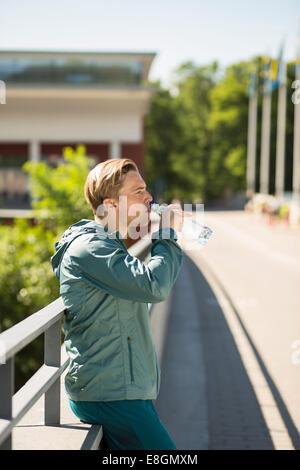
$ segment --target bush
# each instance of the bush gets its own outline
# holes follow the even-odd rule
[[[288,205],[284,204],[281,206],[280,206],[278,215],[280,219],[283,219],[288,217],[289,215],[289,209]]]
[[[53,273],[50,259],[54,252],[54,243],[70,225],[83,218],[91,218],[92,213],[84,198],[83,188],[86,177],[94,162],[85,156],[85,150],[84,146],[78,146],[75,151],[67,147],[64,151],[64,158],[62,163],[55,168],[51,167],[44,162],[25,162],[24,169],[30,174],[31,190],[33,197],[34,223],[25,219],[15,219],[13,226],[0,226],[0,251],[1,255],[0,278],[1,311],[0,318],[0,332],[4,331],[45,306],[59,297],[59,283]],[[16,356],[16,391],[38,369],[43,361],[43,336],[41,336]]]

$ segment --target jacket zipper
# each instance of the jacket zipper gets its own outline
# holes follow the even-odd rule
[[[131,339],[129,336],[127,339],[128,343],[129,355],[130,371],[131,377],[131,382],[135,381],[134,380],[133,372],[132,361],[132,354],[131,343]]]

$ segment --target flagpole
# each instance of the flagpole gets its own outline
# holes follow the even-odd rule
[[[255,178],[256,156],[256,146],[257,124],[257,88],[255,83],[251,91],[249,98],[248,124],[248,134],[247,157],[247,191],[249,195],[255,193]],[[255,78],[256,81],[256,75]]]
[[[269,194],[269,168],[270,146],[271,117],[271,93],[270,86],[271,88],[270,77],[270,64],[267,72],[267,76],[265,80],[264,93],[263,99],[262,114],[262,128],[261,151],[260,181],[260,193],[265,194]]]
[[[294,102],[294,129],[293,152],[293,193],[292,200],[290,208],[290,221],[291,225],[297,225],[299,222],[300,193],[300,103]],[[295,79],[300,81],[300,21],[299,19],[298,28],[297,48],[296,61],[296,70]]]
[[[300,103],[294,105],[294,144],[293,167],[293,192],[296,197],[299,196],[300,190]],[[300,80],[300,73],[298,73],[296,80]]]
[[[276,168],[275,187],[276,197],[283,197],[285,188],[284,184],[285,182],[285,145],[286,123],[286,96],[287,92],[286,85],[286,64],[283,60],[281,65],[283,69],[278,73],[282,74],[279,87],[278,98],[277,130],[276,157]]]

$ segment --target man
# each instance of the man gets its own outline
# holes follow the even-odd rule
[[[137,225],[141,225],[141,234],[147,233],[152,197],[149,193],[135,163],[129,159],[112,159],[95,166],[88,175],[85,185],[85,196],[93,211],[94,220],[83,219],[70,227],[55,245],[56,252],[51,259],[53,270],[60,283],[60,292],[66,307],[64,327],[66,349],[70,359],[69,370],[65,380],[65,386],[72,410],[82,421],[102,424],[105,442],[109,449],[177,449],[175,444],[160,420],[152,402],[158,395],[160,384],[160,369],[151,334],[148,303],[160,302],[166,299],[178,275],[182,260],[182,252],[177,242],[176,230],[181,231],[183,212],[170,207],[163,213],[170,216],[161,220],[159,230],[152,234],[151,259],[147,265],[129,254],[123,241],[129,230],[134,236]],[[136,212],[138,207],[140,214],[137,221]]]

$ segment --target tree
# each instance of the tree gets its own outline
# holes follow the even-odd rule
[[[33,198],[32,206],[35,212],[35,216],[47,229],[51,229],[57,232],[63,231],[71,224],[83,218],[91,218],[92,212],[85,199],[83,189],[86,178],[90,170],[94,164],[94,161],[86,156],[86,148],[82,145],[78,145],[76,151],[69,147],[64,148],[62,162],[58,166],[54,168],[45,162],[37,162],[27,161],[22,168],[30,174],[30,181],[31,191]]]
[[[155,184],[161,184],[159,196],[168,201],[176,196],[187,202],[200,201],[205,197],[207,168],[210,154],[211,138],[210,132],[207,127],[207,123],[211,107],[209,93],[215,84],[217,75],[217,63],[200,68],[190,61],[181,65],[175,72],[174,86],[176,90],[175,96],[167,90],[162,89],[158,83],[158,91],[153,100],[149,115],[146,121],[146,164],[147,176],[156,190]]]
[[[158,81],[150,84],[156,87],[157,91],[152,100],[150,111],[145,121],[145,129],[146,133],[145,142],[146,151],[145,158],[145,166],[147,183],[151,192],[155,199],[163,198],[167,199],[171,196],[172,192],[178,183],[177,174],[173,169],[171,163],[171,155],[176,151],[177,143],[180,138],[181,130],[178,120],[178,117],[174,99],[169,90],[164,89]]]
[[[46,305],[59,296],[59,289],[49,261],[53,253],[54,233],[49,230],[45,231],[41,223],[33,227],[27,219],[15,219],[13,226],[0,226],[0,251],[1,255],[0,278],[1,311],[0,320],[0,331],[4,331]],[[43,363],[43,337],[39,337],[32,344],[28,346],[15,358],[16,372],[16,389],[18,390],[28,378]]]
[[[247,88],[249,68],[249,62],[240,62],[227,68],[223,77],[210,92],[211,108],[211,113],[209,117],[208,126],[211,132],[212,140],[211,152],[208,167],[208,174],[206,196],[210,199],[218,198],[222,196],[226,188],[230,188],[233,192],[246,189],[247,128],[248,124],[248,103]]]
[[[210,93],[215,86],[218,74],[218,64],[215,62],[206,66],[198,66],[191,62],[186,62],[179,67],[175,72],[176,84],[178,91],[175,102],[180,126],[182,130],[181,134],[181,138],[178,142],[176,152],[174,152],[171,159],[172,167],[180,179],[181,183],[178,196],[185,200],[197,202],[203,201],[206,198],[208,166],[211,152],[212,138],[210,130],[207,125],[211,110]]]
[[[0,331],[7,329],[33,313],[43,308],[49,303],[59,297],[59,283],[53,273],[50,259],[54,252],[54,244],[68,227],[82,218],[91,218],[92,213],[84,198],[83,191],[84,182],[91,166],[94,162],[86,157],[84,146],[78,146],[76,152],[69,148],[65,148],[63,162],[54,168],[44,162],[27,162],[23,167],[30,174],[31,190],[33,195],[34,225],[26,219],[15,219],[13,226],[0,226],[0,252],[1,256],[0,277],[1,312],[0,321]],[[22,351],[20,356],[16,355],[16,389],[18,390],[23,384],[41,365],[43,361],[43,337],[40,336]]]

